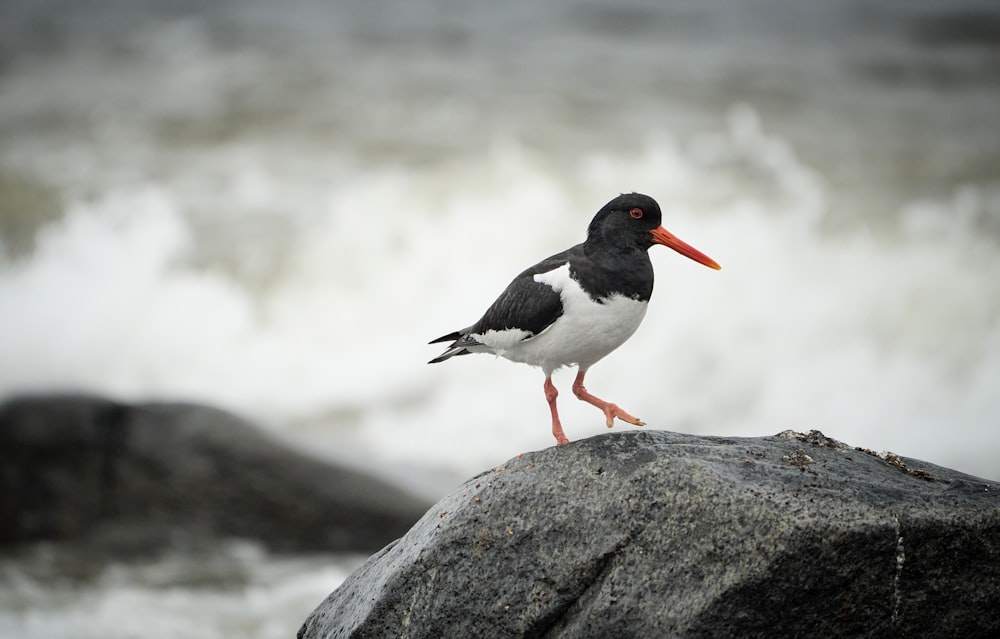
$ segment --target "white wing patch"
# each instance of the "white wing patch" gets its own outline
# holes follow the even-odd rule
[[[512,328],[501,330],[489,330],[482,333],[474,333],[470,335],[474,339],[490,349],[490,352],[494,352],[501,356],[506,351],[514,347],[533,335],[529,332],[521,329]]]

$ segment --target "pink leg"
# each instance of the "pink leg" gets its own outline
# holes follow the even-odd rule
[[[615,417],[624,421],[637,426],[645,426],[644,422],[626,412],[615,404],[607,402],[589,393],[583,384],[584,378],[586,371],[581,369],[578,373],[572,387],[572,389],[576,397],[601,409],[605,413],[607,427],[612,428]]]
[[[546,375],[544,386],[545,396],[550,409],[552,420],[552,433],[556,439],[558,445],[566,444],[570,442],[565,435],[557,412],[556,399],[558,395],[558,391],[552,383],[550,375]]]

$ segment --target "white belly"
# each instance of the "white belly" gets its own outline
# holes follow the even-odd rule
[[[556,270],[535,276],[536,281],[547,284],[560,293],[564,314],[538,335],[525,340],[494,346],[494,352],[507,359],[541,367],[547,375],[560,367],[574,365],[586,369],[623,344],[637,329],[646,313],[647,302],[616,295],[604,299],[602,304],[593,301],[570,276],[568,264]]]

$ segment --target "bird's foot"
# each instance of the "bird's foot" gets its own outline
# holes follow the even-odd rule
[[[615,404],[601,399],[591,394],[583,385],[584,372],[582,370],[578,375],[573,385],[572,389],[577,398],[590,404],[602,410],[606,418],[606,424],[609,429],[613,427],[615,418],[637,426],[644,426],[645,423],[630,414]]]
[[[616,405],[616,404],[606,402],[604,406],[599,406],[603,411],[606,417],[606,424],[609,429],[613,427],[615,417],[633,425],[641,427],[645,425],[643,421],[633,416]]]

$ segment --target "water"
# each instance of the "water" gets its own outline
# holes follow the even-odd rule
[[[0,562],[0,573],[4,585],[0,592],[0,636],[21,639],[105,639],[109,637],[178,637],[205,639],[240,636],[268,639],[286,639],[292,636],[315,605],[361,561],[361,557],[273,557],[251,544],[235,542],[214,556],[167,556],[138,563],[110,564],[104,569],[81,578],[92,569],[45,549],[25,557]]]
[[[850,444],[896,452],[995,479],[1000,409],[1000,131],[1000,12],[990,2],[830,2],[808,7],[790,1],[661,3],[511,2],[475,7],[445,2],[219,2],[206,9],[194,3],[7,2],[0,17],[0,394],[49,389],[89,390],[125,399],[172,398],[206,401],[255,417],[288,441],[396,478],[426,474],[420,489],[437,495],[466,476],[552,442],[539,372],[482,355],[427,367],[439,350],[426,341],[473,322],[517,271],[582,239],[591,214],[619,191],[643,191],[659,199],[667,228],[723,264],[717,273],[660,248],[651,250],[658,283],[646,320],[633,339],[590,371],[588,387],[660,429],[751,436],[815,428]],[[556,374],[566,434],[573,440],[605,432],[602,416],[567,393],[572,371]],[[229,599],[190,597],[177,604],[212,628],[268,637],[237,624]],[[31,602],[72,628],[86,611],[54,597]],[[91,601],[129,615],[115,588],[99,585]],[[28,635],[29,618],[2,612],[0,627]]]

